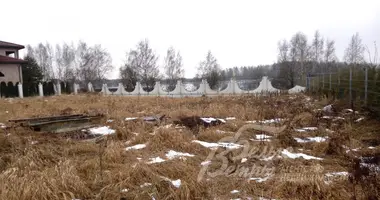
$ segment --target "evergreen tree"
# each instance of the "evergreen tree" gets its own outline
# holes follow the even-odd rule
[[[43,79],[43,76],[42,71],[36,60],[33,57],[27,56],[23,59],[28,62],[26,63],[21,65],[22,67],[23,87],[23,91],[25,96],[29,96],[38,94],[38,86],[39,82]]]

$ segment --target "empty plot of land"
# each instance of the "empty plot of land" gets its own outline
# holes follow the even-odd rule
[[[0,99],[0,199],[170,199],[310,199],[349,199],[356,195],[357,199],[379,198],[379,187],[380,123],[361,110],[349,110],[347,106],[340,102],[315,101],[313,98],[300,95],[269,97],[256,97],[246,96],[201,98],[105,97],[94,95],[81,95],[77,96],[57,96],[46,98]],[[103,118],[96,123],[78,130],[57,133],[32,130],[8,121],[12,119],[81,114],[92,115],[102,114]]]

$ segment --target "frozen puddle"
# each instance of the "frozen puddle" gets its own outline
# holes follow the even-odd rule
[[[129,147],[126,148],[126,151],[133,150],[137,150],[142,149],[146,147],[146,144],[139,144]]]
[[[300,138],[294,138],[298,143],[302,143],[313,142],[324,142],[329,138],[327,137],[308,137],[304,139]]]
[[[282,152],[282,154],[287,156],[288,157],[292,159],[300,158],[301,157],[307,160],[314,159],[318,160],[322,160],[322,158],[320,158],[308,155],[301,153],[292,153],[290,152],[286,149],[285,148]]]
[[[243,147],[242,145],[231,143],[221,143],[223,142],[215,143],[211,143],[197,140],[193,140],[192,142],[197,143],[207,148],[212,148],[223,147],[231,149],[235,149]]]
[[[91,134],[96,135],[105,135],[114,134],[116,131],[112,129],[109,128],[109,126],[103,126],[105,127],[90,128],[89,130]]]

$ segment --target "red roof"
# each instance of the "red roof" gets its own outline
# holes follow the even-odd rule
[[[12,43],[3,41],[0,41],[0,48],[14,48],[20,50],[18,49],[23,49],[26,48],[22,45]]]
[[[0,55],[0,64],[19,64],[26,63],[28,62],[24,60],[11,57],[5,56]]]

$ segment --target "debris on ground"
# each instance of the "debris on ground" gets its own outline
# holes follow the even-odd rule
[[[148,123],[157,123],[157,122],[159,123],[164,119],[166,115],[162,115],[160,116],[154,116],[138,117],[129,117],[125,118],[125,121],[135,121],[140,119],[141,120]]]
[[[96,126],[95,124],[99,124],[100,120],[103,116],[102,114],[92,115],[77,114],[75,115],[66,115],[56,116],[40,117],[34,118],[14,119],[8,121],[18,125],[22,127],[26,127],[38,132],[40,131],[43,132],[60,133],[73,131],[90,128]]]
[[[213,126],[221,125],[226,123],[226,120],[221,118],[207,117],[191,116],[187,116],[185,117],[181,117],[177,120],[175,120],[174,119],[173,124],[180,126],[183,126],[188,128],[196,134],[198,134],[199,128],[200,126],[207,128]]]

